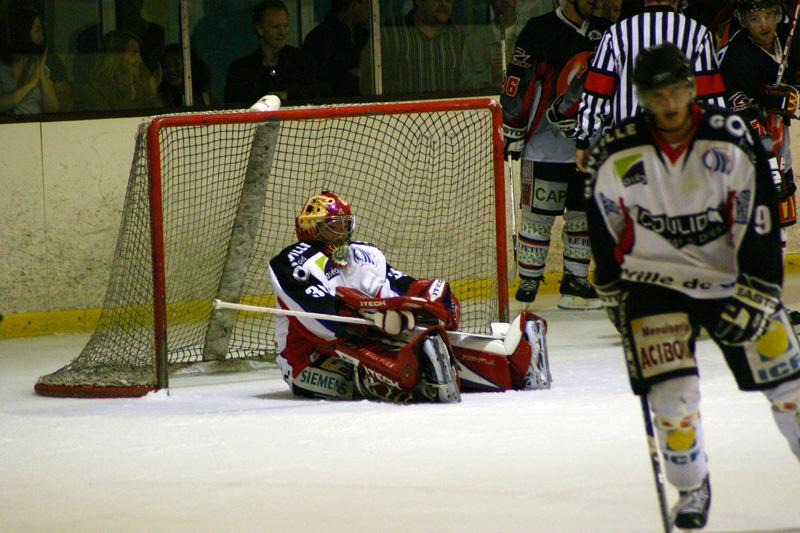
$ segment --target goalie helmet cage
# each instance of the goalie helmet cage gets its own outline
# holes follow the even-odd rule
[[[168,386],[169,372],[188,364],[204,363],[225,368],[248,365],[250,359],[274,359],[273,315],[212,309],[213,299],[263,306],[276,305],[268,274],[268,260],[294,241],[294,218],[308,196],[330,189],[352,204],[357,223],[354,239],[377,243],[392,265],[417,278],[447,278],[462,303],[462,330],[487,333],[492,321],[508,321],[507,236],[500,105],[490,99],[473,98],[460,100],[305,107],[264,113],[250,112],[191,113],[153,117],[140,125],[107,291],[96,329],[80,354],[63,368],[39,378],[34,389],[43,396],[110,397],[139,396]]]

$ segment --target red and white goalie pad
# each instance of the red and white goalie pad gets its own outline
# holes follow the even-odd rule
[[[423,306],[423,314],[419,317],[423,322],[426,315],[439,321],[448,330],[457,330],[460,326],[460,302],[450,288],[449,282],[439,279],[424,279],[413,282],[409,287],[406,296],[411,298],[420,297],[427,303]]]
[[[546,320],[533,313],[525,311],[509,323],[492,323],[494,338],[461,332],[457,335],[450,334],[450,342],[456,357],[460,382],[463,391],[490,391],[550,389],[551,379],[546,341]]]

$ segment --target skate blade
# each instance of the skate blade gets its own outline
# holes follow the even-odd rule
[[[602,304],[599,298],[588,299],[578,296],[566,295],[562,295],[557,307],[560,309],[571,310],[596,310],[602,308]]]

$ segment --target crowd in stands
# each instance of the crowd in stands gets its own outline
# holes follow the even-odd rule
[[[0,44],[0,114],[34,114],[78,111],[82,112],[185,107],[181,45],[165,42],[166,29],[142,16],[143,0],[117,0],[116,5],[116,29],[101,34],[98,24],[83,30],[75,40],[75,49],[69,51],[71,68],[69,74],[64,62],[48,45],[46,20],[26,1],[5,9]],[[330,9],[296,46],[288,42],[293,21],[283,0],[262,0],[250,10],[251,27],[225,28],[227,35],[205,35],[205,43],[218,41],[220,54],[202,54],[194,45],[191,53],[193,106],[247,107],[266,93],[273,93],[289,104],[353,99],[375,94],[374,69],[369,28],[371,0],[330,0]],[[484,20],[463,25],[453,22],[454,0],[413,0],[405,13],[386,17],[381,24],[381,92],[386,96],[432,94],[498,94],[516,38],[530,17],[554,10],[554,0],[485,0]],[[730,33],[725,7],[731,0],[722,0],[710,12],[703,2],[689,2],[686,11],[703,20],[723,41]],[[226,40],[234,39],[244,43],[249,38],[250,53],[225,58]],[[635,11],[639,1],[621,1],[622,16]],[[607,9],[620,10],[620,0],[598,0]]]

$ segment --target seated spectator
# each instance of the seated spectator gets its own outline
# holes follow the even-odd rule
[[[157,90],[160,80],[160,69],[158,75],[152,75],[144,64],[139,49],[139,42],[135,35],[123,30],[114,30],[104,36],[102,50],[96,59],[90,81],[79,90],[77,105],[79,110],[100,111],[140,109],[158,107],[162,105]]]
[[[369,0],[331,0],[331,7],[323,22],[310,31],[303,44],[303,49],[311,54],[319,68],[330,95],[338,97],[359,95],[359,69],[361,52],[369,37],[369,32],[365,26],[369,16]]]
[[[383,88],[385,94],[412,93],[430,91],[447,91],[459,88],[460,82],[459,70],[464,44],[464,31],[450,21],[453,7],[452,0],[414,0],[414,7],[402,18],[390,20],[381,31],[383,70]]]
[[[0,112],[8,114],[36,114],[59,111],[59,100],[50,77],[50,70],[46,65],[48,54],[44,38],[44,30],[41,19],[35,10],[25,7],[12,9],[7,26],[7,33],[0,61]]]
[[[511,59],[516,39],[527,21],[517,14],[517,0],[489,0],[492,10],[492,22],[487,25],[479,25],[473,26],[467,30],[460,70],[462,78],[461,88],[466,89],[491,87],[499,91],[503,81],[503,68]],[[501,58],[502,40],[505,36],[505,58]]]
[[[287,7],[281,0],[264,0],[253,9],[252,18],[254,29],[259,39],[259,48],[252,53],[232,62],[228,70],[225,89],[225,102],[249,106],[266,94],[275,94],[285,101],[319,97],[320,89],[316,65],[310,55],[296,47],[287,44],[289,29],[289,19]]]
[[[169,107],[184,107],[184,79],[182,55],[182,50],[179,44],[171,44],[166,47],[161,60],[163,79],[159,88],[159,93],[164,104]],[[191,55],[192,100],[194,106],[216,105],[218,100],[210,93],[211,80],[211,72],[207,65],[193,49]]]

